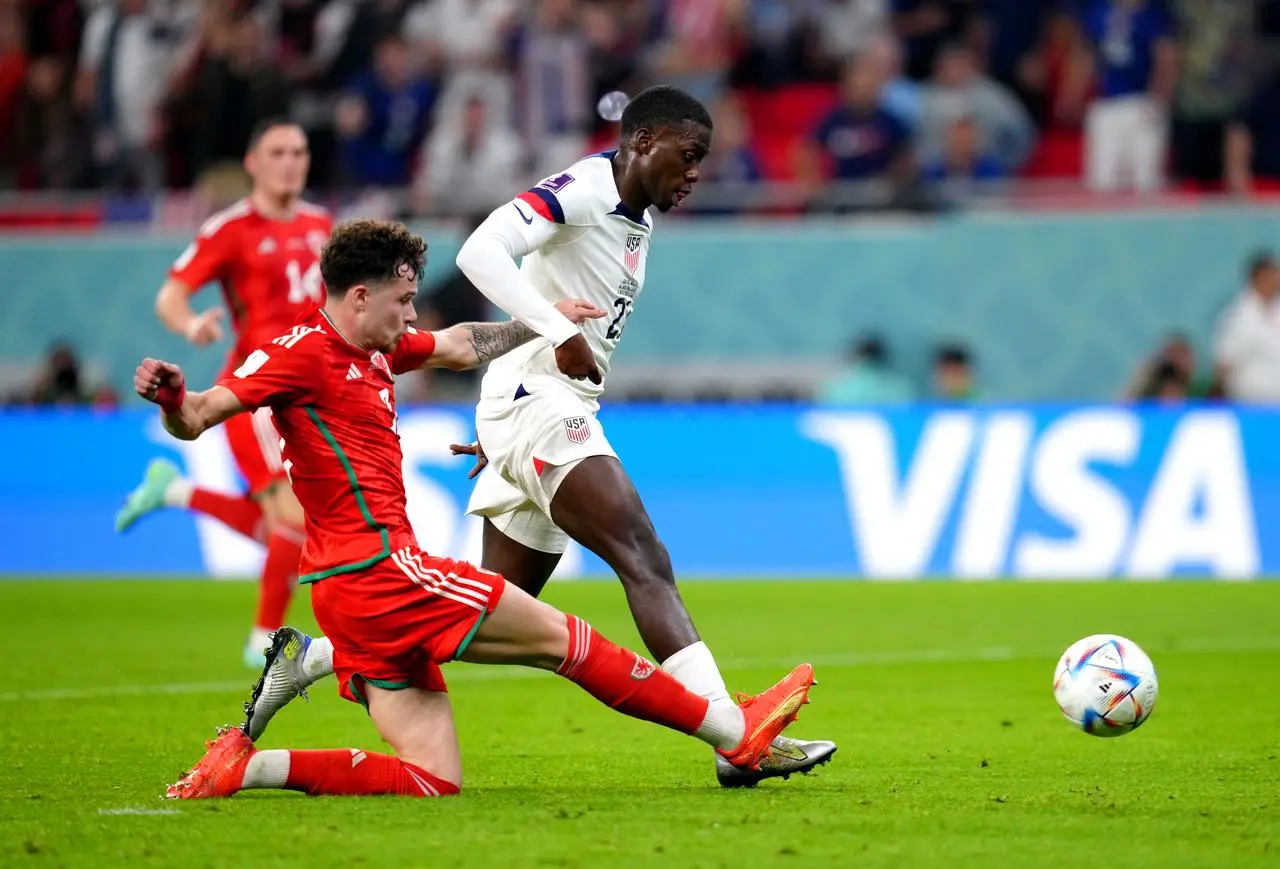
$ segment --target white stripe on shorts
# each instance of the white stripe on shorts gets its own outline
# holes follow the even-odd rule
[[[427,591],[469,606],[483,613],[488,601],[479,602],[470,597],[465,597],[455,593],[441,580],[422,572],[422,566],[413,562],[411,552],[407,548],[391,554],[392,560],[405,574],[412,581]]]
[[[446,574],[436,569],[426,567],[423,561],[421,553],[412,553],[409,557],[420,576],[431,577],[440,585],[458,594],[475,599],[483,604],[487,605],[492,593],[491,588],[477,583],[471,583],[479,586],[479,590],[461,585],[464,579],[453,572]]]

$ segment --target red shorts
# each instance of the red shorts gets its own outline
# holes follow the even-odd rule
[[[447,690],[439,665],[456,659],[465,650],[484,618],[496,608],[505,588],[504,578],[464,562],[431,557],[414,547],[405,547],[367,570],[328,577],[312,585],[312,608],[320,629],[333,643],[333,666],[343,698],[364,704],[363,682],[387,689],[417,688],[432,691]]]
[[[288,482],[283,468],[280,436],[273,423],[270,408],[261,408],[253,412],[237,414],[224,423],[225,433],[237,465],[248,486],[250,495],[259,495],[281,481]]]

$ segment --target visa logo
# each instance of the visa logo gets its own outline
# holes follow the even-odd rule
[[[1150,420],[1122,408],[1089,408],[1058,415],[1022,410],[943,410],[925,414],[813,411],[799,419],[801,433],[835,451],[860,572],[876,577],[911,578],[940,573],[973,578],[1008,576],[1091,579],[1103,576],[1163,577],[1190,567],[1233,579],[1257,575],[1260,560],[1256,523],[1237,418],[1227,411],[1192,411],[1177,416],[1169,432],[1151,435]]]

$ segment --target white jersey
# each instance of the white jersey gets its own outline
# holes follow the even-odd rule
[[[544,299],[553,303],[568,298],[581,298],[608,312],[607,316],[580,324],[603,378],[607,377],[611,356],[621,339],[644,283],[653,220],[650,211],[638,215],[622,203],[613,175],[612,151],[583,158],[565,171],[544,180],[503,207],[526,224],[549,222],[546,241],[522,259],[521,272]],[[572,380],[558,370],[551,341],[539,338],[493,361],[482,381],[481,398],[512,398],[521,386],[532,392],[539,379],[552,378],[569,387],[594,407],[605,386],[586,380]]]

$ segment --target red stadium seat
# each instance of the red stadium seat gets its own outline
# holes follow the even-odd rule
[[[1083,179],[1084,159],[1084,143],[1083,134],[1077,130],[1057,130],[1051,129],[1043,132],[1030,159],[1020,174],[1024,177],[1046,179]]]

